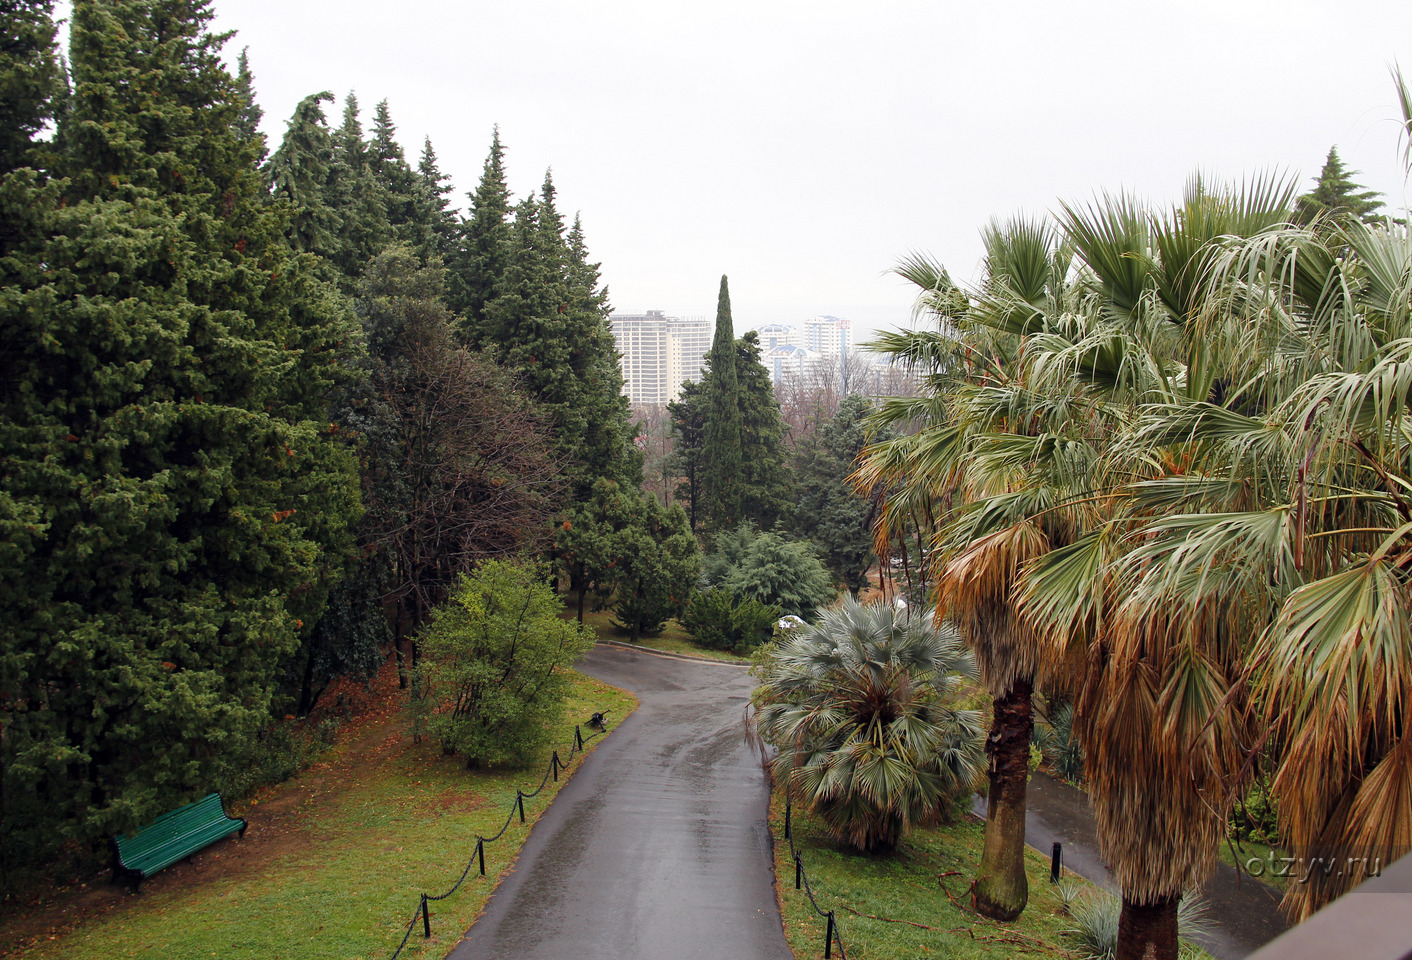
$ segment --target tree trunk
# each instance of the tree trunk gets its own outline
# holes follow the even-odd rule
[[[975,908],[984,916],[1007,922],[1017,918],[1027,905],[1028,887],[1024,866],[1026,801],[1029,755],[1033,722],[1030,679],[1017,678],[1006,693],[994,699],[992,731],[985,746],[990,759],[989,774],[988,809],[982,858],[972,892]]]
[[[404,647],[407,627],[406,604],[405,598],[397,602],[394,630],[394,644],[398,678],[400,689],[408,689],[408,679]]]
[[[1120,916],[1116,960],[1178,960],[1178,933],[1177,912],[1180,896],[1173,896],[1147,904],[1137,904],[1124,897]]]
[[[316,698],[313,693],[313,677],[316,658],[316,652],[310,640],[308,653],[302,673],[299,700],[296,711],[296,715],[302,718],[308,716],[312,709]]]

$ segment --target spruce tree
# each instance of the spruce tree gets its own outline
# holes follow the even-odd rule
[[[321,105],[322,101],[333,100],[333,93],[326,91],[306,97],[297,105],[281,144],[269,161],[266,172],[274,199],[287,203],[288,241],[296,251],[314,253],[332,261],[338,251],[342,220],[328,200],[333,166],[333,142]]]
[[[257,163],[263,163],[267,154],[267,146],[264,135],[258,129],[263,113],[255,98],[252,73],[250,69],[247,48],[241,50],[237,63],[236,84],[237,95],[242,106],[234,126],[236,134],[240,140],[252,146],[255,152]]]
[[[1326,217],[1348,217],[1367,223],[1378,222],[1378,212],[1384,205],[1378,192],[1364,188],[1352,179],[1359,172],[1347,170],[1335,148],[1331,147],[1324,166],[1313,190],[1297,198],[1295,204],[1294,221],[1306,226],[1322,215]]]
[[[741,518],[742,424],[739,386],[736,369],[738,355],[734,338],[727,278],[723,274],[720,286],[714,339],[708,358],[708,369],[705,379],[706,417],[703,432],[703,446],[701,458],[701,494],[709,528],[715,530],[734,528]]]
[[[356,95],[350,92],[346,98],[342,123],[333,136],[333,150],[328,201],[340,218],[340,234],[332,258],[344,278],[344,290],[350,293],[369,262],[391,241],[393,234],[388,218],[388,195],[374,174],[369,145],[364,140]]]
[[[440,169],[432,143],[427,137],[418,166],[415,186],[417,201],[417,221],[424,226],[424,234],[417,248],[424,258],[436,258],[444,261],[452,255],[458,228],[457,218],[450,208],[450,195],[452,191],[449,178]]]
[[[278,210],[265,202],[256,144],[241,134],[241,85],[222,67],[208,4],[195,0],[75,0],[71,24],[72,106],[56,139],[64,148],[49,183],[11,174],[0,189],[0,214],[21,240],[0,266],[0,327],[5,330],[6,377],[0,379],[0,665],[6,840],[88,839],[128,829],[220,783],[248,758],[268,711],[283,660],[319,616],[358,511],[355,463],[329,424],[326,398],[345,376],[354,332],[339,299],[310,275],[310,262],[288,253]]]
[[[368,147],[369,170],[384,199],[387,222],[395,239],[417,246],[424,245],[426,238],[422,235],[415,175],[407,163],[402,149],[396,140],[396,128],[391,118],[387,100],[378,102],[374,116],[373,135]]]
[[[471,202],[469,215],[454,253],[448,260],[448,305],[464,319],[466,337],[474,346],[483,343],[486,305],[497,296],[497,288],[509,265],[513,232],[510,221],[511,207],[504,167],[504,153],[497,127],[494,132],[490,151],[485,162],[481,179],[475,191],[468,195]]]

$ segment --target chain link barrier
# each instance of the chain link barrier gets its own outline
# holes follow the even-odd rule
[[[826,921],[826,934],[824,948],[824,960],[831,960],[833,943],[836,943],[840,960],[847,960],[846,953],[834,912],[822,910],[817,901],[804,868],[801,856],[796,849],[793,836],[791,801],[786,797],[784,834],[789,843],[790,855],[795,867],[795,889],[803,889],[815,914]]]
[[[518,813],[521,824],[526,823],[524,800],[533,798],[541,793],[551,778],[557,782],[560,772],[568,770],[575,755],[584,753],[587,744],[608,732],[607,722],[603,713],[595,713],[589,723],[598,727],[597,731],[584,738],[579,725],[575,726],[574,739],[566,759],[561,761],[558,750],[553,751],[548,766],[539,786],[529,794],[518,789],[505,822],[493,837],[477,836],[475,849],[460,877],[447,891],[438,895],[421,894],[418,907],[409,922],[401,942],[389,959],[397,960],[409,941],[418,919],[422,920],[425,939],[431,936],[429,903],[447,899],[461,887],[471,872],[472,867],[479,866],[479,876],[485,876],[485,845],[501,839]]]

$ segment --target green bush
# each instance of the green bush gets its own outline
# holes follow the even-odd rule
[[[547,569],[541,564],[488,561],[464,578],[419,639],[421,660],[414,673],[414,733],[436,737],[445,752],[465,755],[468,764],[529,764],[562,720],[566,668],[593,644],[592,631],[577,623],[559,618],[560,602],[547,581]]]
[[[704,647],[738,653],[745,653],[772,639],[776,623],[784,613],[778,607],[762,603],[752,598],[740,596],[730,589],[717,587],[695,594],[682,617],[682,623],[698,644]]]
[[[776,533],[759,533],[746,523],[732,531],[723,531],[716,536],[714,548],[702,567],[703,579],[708,586],[724,586],[739,594],[780,608],[784,614],[795,615],[807,620],[815,617],[817,609],[833,601],[838,594],[837,586],[807,540],[793,540]]]

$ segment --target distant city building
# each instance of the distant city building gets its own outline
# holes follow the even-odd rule
[[[804,320],[802,339],[796,342],[808,349],[825,356],[837,358],[846,354],[850,346],[850,324],[848,320],[828,315],[818,315]]]
[[[711,321],[705,317],[672,317],[659,310],[649,310],[642,314],[613,313],[610,318],[624,380],[624,392],[634,403],[660,405],[676,400],[685,381],[700,380],[705,357],[710,348],[713,330]]]
[[[762,361],[770,372],[773,384],[778,385],[785,376],[803,377],[827,367],[838,367],[851,348],[849,320],[827,315],[818,315],[807,319],[798,325],[777,323],[766,325],[758,329],[761,345]]]

